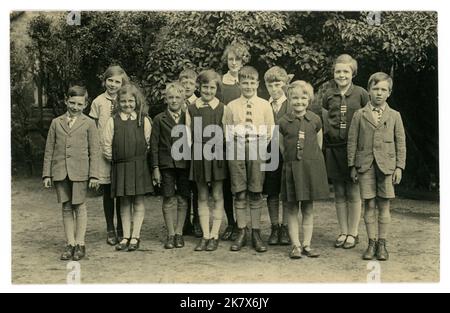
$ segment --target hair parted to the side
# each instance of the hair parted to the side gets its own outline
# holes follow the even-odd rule
[[[279,66],[274,66],[269,69],[268,69],[264,75],[264,79],[266,83],[280,82],[284,82],[285,84],[289,83],[293,76],[294,75],[288,75],[285,69]]]
[[[198,77],[197,78],[197,84],[199,89],[203,85],[201,84],[206,84],[211,82],[214,81],[218,90],[220,89],[222,85],[222,81],[221,77],[216,71],[211,69],[207,69],[199,73]]]
[[[237,42],[233,42],[225,48],[224,52],[222,56],[222,62],[226,64],[228,60],[228,57],[229,53],[233,53],[236,57],[238,59],[242,60],[242,64],[244,65],[248,63],[250,60],[250,56],[251,58],[248,48],[244,44]]]
[[[387,74],[383,72],[378,72],[371,75],[368,81],[368,91],[370,90],[373,85],[375,85],[381,81],[386,81],[389,83],[389,87],[390,91],[392,91],[393,85],[393,80],[390,75]]]
[[[340,54],[335,60],[333,64],[332,70],[333,74],[336,66],[336,64],[348,64],[350,67],[352,71],[352,76],[354,77],[357,75],[358,67],[357,61],[352,57],[348,54]]]
[[[180,73],[178,78],[180,82],[183,79],[193,79],[191,80],[196,81],[198,75],[196,71],[192,69],[188,68],[180,72]]]
[[[104,88],[105,86],[106,79],[107,79],[113,76],[122,76],[122,85],[124,85],[130,82],[129,78],[125,71],[121,66],[117,65],[112,65],[107,68],[102,76],[102,83]]]
[[[166,83],[165,94],[167,97],[168,91],[173,90],[174,90],[178,93],[179,93],[184,96],[185,92],[185,89],[181,83],[177,81],[173,81],[175,82],[169,82],[167,85]]]
[[[143,112],[145,105],[145,98],[142,92],[138,86],[134,83],[133,82],[129,82],[121,87],[118,92],[116,100],[117,102],[116,108],[116,112],[120,112],[120,98],[125,95],[131,95],[135,98],[136,106],[135,110],[138,114],[138,123],[139,127],[143,124],[143,120],[144,116]]]
[[[308,96],[310,100],[309,104],[311,104],[314,99],[314,90],[311,84],[305,81],[301,80],[297,80],[288,85],[287,90],[287,95],[288,99],[290,99],[293,93],[298,92],[308,95]]]
[[[72,97],[82,97],[84,96],[87,101],[88,97],[88,94],[87,89],[83,86],[78,85],[74,85],[70,87],[69,88],[67,92],[67,98]]]
[[[257,70],[254,67],[250,66],[244,66],[239,70],[238,77],[240,82],[245,79],[259,80],[259,74]]]

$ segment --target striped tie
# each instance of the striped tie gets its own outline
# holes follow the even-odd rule
[[[247,99],[246,108],[246,112],[245,127],[247,131],[247,133],[251,131],[253,128],[252,108],[252,103],[248,100]]]
[[[382,115],[383,112],[381,108],[373,108],[373,111],[377,113],[376,124],[378,125],[380,123]]]
[[[339,134],[341,139],[344,140],[346,139],[347,127],[347,108],[346,97],[345,95],[341,95],[340,115],[340,125]]]

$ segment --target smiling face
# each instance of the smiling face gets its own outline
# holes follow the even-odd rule
[[[168,105],[169,110],[173,112],[178,112],[181,108],[184,101],[184,94],[180,93],[180,92],[173,88],[168,90],[167,89],[166,97],[166,101]]]
[[[277,100],[279,99],[285,94],[283,88],[285,85],[285,83],[281,81],[276,81],[274,82],[266,83],[266,87],[269,93],[273,100]]]
[[[68,112],[71,117],[75,117],[79,116],[86,107],[86,97],[84,96],[71,96],[66,100],[66,104]]]
[[[311,100],[307,93],[299,89],[297,89],[291,91],[289,97],[289,102],[293,109],[294,114],[299,115],[304,115]]]
[[[201,99],[205,102],[209,102],[214,99],[217,92],[217,85],[216,81],[209,81],[211,82],[203,83],[201,84],[200,89]]]
[[[389,81],[384,80],[374,84],[372,84],[369,91],[369,95],[371,100],[372,105],[376,107],[382,106],[390,95],[391,94]]]
[[[257,89],[259,86],[259,81],[255,79],[247,78],[246,78],[239,82],[239,86],[241,90],[242,95],[246,98],[249,99],[256,95]]]
[[[180,81],[180,82],[183,86],[185,90],[185,97],[187,98],[191,97],[194,93],[196,88],[196,83],[194,79],[186,78],[182,78]]]
[[[353,72],[351,67],[350,64],[342,63],[338,63],[335,65],[334,72],[334,79],[336,83],[341,90],[346,88],[351,84],[353,75]]]
[[[135,111],[136,107],[136,101],[135,96],[129,93],[123,93],[125,94],[121,94],[119,100],[120,111],[126,114],[130,114]]]
[[[106,90],[109,95],[115,97],[118,91],[121,87],[123,82],[123,78],[122,75],[116,75],[106,78],[105,83]]]
[[[230,51],[228,54],[227,59],[227,63],[229,71],[234,75],[238,75],[237,74],[242,67],[243,66],[243,62],[242,59],[237,57],[235,53]]]

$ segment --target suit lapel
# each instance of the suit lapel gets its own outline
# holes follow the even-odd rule
[[[378,125],[377,124],[373,117],[373,115],[372,113],[369,105],[366,105],[363,110],[363,117],[376,128],[377,128]]]
[[[171,128],[173,128],[176,124],[175,120],[172,117],[168,110],[165,111],[164,119],[166,124]]]
[[[284,101],[281,105],[281,106],[277,114],[276,118],[277,120],[284,116],[286,114],[287,108],[287,101]]]
[[[69,132],[73,132],[77,130],[77,129],[83,125],[86,119],[86,118],[83,114],[79,116],[75,121],[72,127],[73,128],[70,128]]]
[[[387,103],[384,111],[380,120],[380,124],[379,122],[378,127],[381,127],[388,119],[389,118],[391,109],[390,108],[388,104]]]
[[[70,132],[70,128],[69,128],[67,119],[65,113],[64,115],[59,118],[59,119],[61,126],[66,133],[69,133]]]

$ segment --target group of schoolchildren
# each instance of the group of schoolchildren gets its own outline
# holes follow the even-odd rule
[[[290,245],[289,258],[320,257],[311,246],[314,224],[313,201],[329,198],[329,179],[333,185],[337,215],[340,231],[334,244],[336,248],[353,249],[359,242],[358,232],[363,200],[365,209],[364,216],[369,243],[362,259],[384,261],[389,259],[386,243],[390,221],[390,199],[395,198],[394,185],[400,183],[406,160],[405,134],[400,114],[385,102],[392,92],[393,81],[389,75],[379,72],[372,75],[368,83],[368,91],[351,83],[357,72],[357,61],[345,54],[337,57],[333,65],[334,80],[323,96],[320,115],[309,110],[314,98],[313,86],[302,80],[291,82],[292,76],[279,66],[272,67],[264,74],[264,83],[271,97],[268,101],[258,97],[259,77],[257,70],[245,64],[251,59],[247,47],[234,42],[226,48],[223,57],[229,71],[223,76],[210,69],[197,73],[191,69],[184,69],[179,76],[179,81],[167,83],[165,90],[166,110],[151,120],[145,113],[145,100],[139,88],[129,80],[125,71],[119,66],[110,66],[104,74],[105,92],[92,101],[89,116],[82,114],[87,105],[87,90],[78,85],[69,88],[66,101],[67,112],[52,121],[47,138],[43,171],[44,187],[54,186],[62,207],[64,227],[67,243],[60,260],[80,260],[86,255],[85,238],[87,222],[86,195],[88,187],[103,189],[103,205],[107,228],[107,243],[119,251],[135,251],[140,248],[141,229],[145,214],[145,196],[158,187],[163,198],[162,211],[167,233],[164,249],[184,248],[184,236],[192,234],[199,238],[194,251],[216,251],[220,241],[232,241],[230,251],[240,251],[249,241],[256,252],[266,252],[267,245]],[[261,236],[261,217],[264,207],[263,194],[266,198],[271,227],[267,242]],[[227,223],[224,233],[220,234],[225,212]],[[303,218],[300,226],[298,217],[300,210]]]

